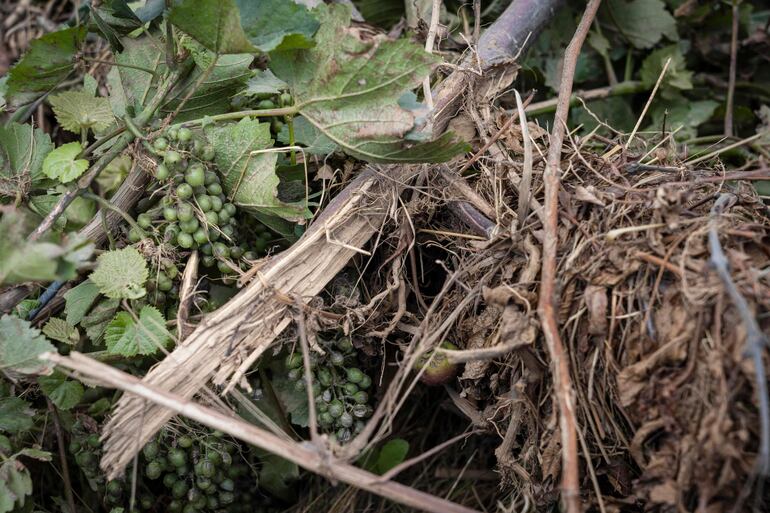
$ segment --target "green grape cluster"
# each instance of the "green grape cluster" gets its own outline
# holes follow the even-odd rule
[[[219,176],[213,163],[215,152],[213,147],[194,135],[191,129],[171,127],[153,141],[153,149],[163,160],[157,164],[155,173],[156,183],[150,188],[151,196],[139,204],[140,213],[135,221],[145,234],[133,227],[129,232],[129,241],[138,242],[148,233],[159,243],[181,251],[196,249],[201,252],[201,265],[211,271],[217,270],[225,281],[230,281],[252,261],[265,254],[272,241],[269,229],[260,223],[251,223],[247,232],[239,219],[239,210],[226,196]],[[152,301],[157,304],[164,302],[165,296],[174,295],[177,275],[174,262],[163,262],[154,269],[156,288]]]
[[[269,110],[291,106],[294,102],[292,95],[287,92],[277,94],[258,94],[251,98],[240,96],[235,96],[231,102],[231,107],[236,110],[242,110],[252,108],[260,110]],[[274,116],[270,118],[271,131],[275,134],[280,133],[284,125],[285,120],[278,116]]]
[[[144,459],[144,478],[161,487],[160,499],[165,505],[163,510],[172,513],[229,512],[234,513],[255,511],[258,502],[265,502],[265,498],[256,495],[257,476],[243,455],[239,444],[217,432],[213,432],[200,428],[182,433],[165,430],[145,445],[142,451]]]
[[[357,353],[349,337],[341,337],[331,341],[322,341],[326,354],[322,356],[312,352],[310,360],[317,419],[319,427],[341,443],[345,443],[363,430],[366,420],[374,413],[370,404],[370,396],[367,390],[372,386],[372,378],[356,367]],[[305,390],[306,385],[302,355],[296,351],[288,356],[285,363],[288,370],[288,376],[298,391]]]
[[[99,468],[99,463],[102,453],[102,444],[98,432],[86,426],[92,425],[81,417],[73,423],[69,446],[69,450],[79,468],[87,478],[92,488],[102,497],[105,505],[109,507],[118,506],[125,502],[127,489],[126,485],[122,480],[118,479],[107,481]],[[145,509],[149,509],[154,502],[151,495],[145,493],[140,495],[139,506],[146,505]]]

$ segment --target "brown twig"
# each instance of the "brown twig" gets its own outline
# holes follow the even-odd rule
[[[119,389],[155,403],[213,429],[221,431],[250,444],[295,463],[299,466],[320,475],[325,475],[415,509],[428,512],[457,513],[477,513],[472,509],[392,481],[381,482],[378,476],[338,460],[331,458],[313,445],[291,442],[253,425],[235,416],[225,414],[212,408],[204,406],[154,386],[148,385],[138,378],[114,368],[91,359],[75,351],[68,358],[55,353],[46,353],[43,358],[95,380],[107,386]]]
[[[730,50],[730,58],[729,77],[724,124],[724,136],[730,137],[734,134],[733,127],[734,95],[736,84],[737,62],[738,33],[739,29],[739,0],[732,0],[732,30]]]
[[[188,323],[190,311],[195,293],[198,272],[199,256],[197,251],[192,251],[188,258],[182,277],[180,288],[178,313],[177,314],[177,321],[179,342],[185,339],[192,330]]]
[[[558,307],[556,303],[556,263],[558,243],[558,221],[561,151],[563,143],[576,64],[581,48],[602,0],[591,0],[586,8],[579,25],[565,53],[558,103],[553,126],[544,176],[545,188],[545,215],[542,270],[538,309],[549,352],[554,382],[554,390],[559,410],[562,459],[562,498],[568,513],[580,513],[578,454],[575,413],[572,398],[572,388],[568,361],[560,335],[557,317]]]
[[[46,398],[48,409],[53,418],[60,462],[65,495],[69,508],[72,513],[76,513],[75,501],[69,471],[65,448],[64,439],[61,427],[60,419],[56,408],[50,400]]]

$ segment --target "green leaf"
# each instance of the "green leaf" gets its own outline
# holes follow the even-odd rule
[[[665,65],[669,58],[671,59],[665,75],[662,82],[661,91],[661,97],[668,99],[673,99],[681,90],[689,90],[693,88],[692,79],[692,72],[686,69],[685,57],[678,45],[671,45],[666,47],[658,49],[650,53],[644,61],[640,71],[640,75],[643,83],[650,88],[654,86],[658,79]]]
[[[257,2],[249,0],[236,0],[240,13],[242,27],[250,41],[261,51],[301,49],[312,47],[314,43],[312,38],[320,26],[319,22],[304,6],[292,1],[280,0],[261,0]]]
[[[659,131],[663,129],[664,119],[667,131],[677,131],[675,137],[679,140],[688,139],[696,136],[698,127],[710,119],[720,104],[712,100],[691,101],[682,97],[667,101],[656,102],[651,112],[652,125],[648,128],[653,131]]]
[[[107,166],[96,178],[99,188],[107,194],[114,192],[118,189],[128,175],[132,165],[132,161],[130,156],[123,154],[112,161]]]
[[[592,31],[588,37],[588,42],[591,47],[598,53],[603,56],[609,58],[610,43],[604,35],[598,32]]]
[[[83,149],[79,142],[71,142],[58,147],[49,153],[44,159],[42,169],[44,174],[50,178],[57,179],[63,183],[67,183],[79,177],[88,169],[89,165],[88,161],[84,159],[76,159]]]
[[[8,96],[12,101],[14,96],[19,96],[16,100],[29,101],[29,98],[20,98],[28,93],[44,93],[53,89],[67,78],[74,70],[73,62],[75,54],[85,39],[88,30],[83,26],[76,26],[44,35],[40,38],[31,42],[30,48],[20,61],[10,69],[8,83]]]
[[[304,151],[309,154],[316,155],[327,155],[339,149],[337,145],[317,129],[303,117],[300,116],[293,119],[294,127],[294,143],[304,146]],[[288,145],[290,141],[288,122],[282,128],[277,137],[280,142]]]
[[[81,322],[85,315],[89,311],[99,295],[99,289],[97,285],[87,278],[86,280],[66,292],[63,296],[65,300],[65,309],[66,321],[69,325],[74,326]]]
[[[158,309],[151,306],[144,306],[139,315],[138,324],[129,312],[119,312],[106,328],[105,337],[107,348],[110,353],[126,356],[145,355],[154,354],[159,348],[167,346],[172,337],[165,327],[165,319]]]
[[[100,302],[80,321],[80,326],[86,330],[86,335],[93,343],[97,343],[101,338],[107,326],[113,318],[119,306],[120,299],[105,299]]]
[[[273,495],[285,501],[290,502],[296,497],[292,489],[292,485],[299,477],[299,468],[295,463],[268,452],[260,452],[260,460],[263,463],[259,473],[259,484],[261,488]]]
[[[13,511],[15,504],[15,497],[8,488],[4,481],[0,481],[0,513],[5,513]]]
[[[115,116],[122,119],[127,113],[127,108],[133,108],[135,112],[140,112],[146,102],[156,91],[160,74],[166,71],[165,60],[162,48],[154,40],[146,36],[134,39],[128,38],[123,39],[124,50],[114,56],[118,66],[113,66],[107,76],[107,81],[110,92],[109,99]],[[157,73],[154,75],[140,69],[130,68],[125,66],[134,66],[151,70]]]
[[[23,448],[16,454],[23,456],[29,457],[41,461],[52,461],[52,456],[50,452],[38,449],[32,448]]]
[[[32,480],[28,470],[22,463],[13,458],[6,460],[0,467],[0,483],[3,483],[10,497],[20,508],[24,506],[27,496],[32,493]]]
[[[41,389],[57,408],[64,410],[68,410],[77,405],[82,398],[84,391],[83,387],[80,382],[72,380],[68,380],[63,372],[57,370],[49,376],[39,376],[37,380]]]
[[[93,251],[93,244],[83,237],[75,234],[66,237],[58,244],[47,242],[27,242],[23,215],[14,211],[6,211],[0,219],[0,283],[10,284],[28,281],[43,281],[66,280],[74,278],[77,270],[87,261]]]
[[[90,13],[97,28],[108,41],[113,51],[122,51],[123,46],[119,37],[133,31],[142,26],[142,22],[131,9],[127,4],[125,0],[108,0],[98,3],[98,8],[91,5]]]
[[[106,252],[99,256],[96,270],[92,272],[89,278],[106,297],[117,299],[137,299],[147,294],[144,285],[148,277],[148,270],[146,260],[135,248],[130,246],[122,249]]]
[[[273,375],[271,383],[274,392],[283,407],[284,411],[288,414],[292,423],[301,427],[307,427],[309,412],[307,398],[307,394],[305,390],[297,390],[295,386],[295,382],[288,378],[288,371],[284,364],[284,359],[277,359],[272,363]]]
[[[37,358],[40,354],[55,350],[54,346],[41,334],[40,330],[32,327],[29,322],[7,314],[0,317],[0,369],[13,371],[24,374],[46,373],[50,366]]]
[[[168,114],[175,110],[187,95],[191,87],[196,87],[195,93],[185,102],[174,122],[181,122],[192,119],[198,119],[209,115],[220,114],[229,110],[231,97],[241,90],[253,73],[249,68],[254,58],[252,54],[237,54],[216,56],[207,50],[195,61],[199,63],[187,78],[171,91],[168,102],[161,107],[161,113]],[[198,86],[197,83],[205,73],[205,79]],[[213,62],[213,68],[209,73],[208,68]]]
[[[350,26],[350,9],[338,4],[326,6],[322,4],[313,11],[319,15],[321,26],[316,35],[316,45],[313,49],[292,51],[276,51],[271,53],[271,68],[277,77],[288,83],[299,113],[318,130],[352,156],[371,162],[394,163],[443,161],[467,150],[466,143],[454,141],[453,135],[446,135],[439,140],[406,148],[404,138],[415,126],[416,114],[397,104],[403,93],[419,85],[439,59],[416,44],[404,39],[392,41],[380,36],[374,37]]]
[[[279,200],[276,192],[280,181],[275,171],[278,152],[251,153],[271,148],[273,144],[271,137],[269,123],[261,123],[255,119],[244,118],[239,123],[217,124],[206,127],[205,135],[216,150],[216,162],[223,177],[223,185],[227,194],[238,206],[267,214],[279,216],[285,219],[298,220],[308,217],[309,213],[304,203],[286,203]]]
[[[170,22],[194,38],[208,49],[218,54],[226,54],[249,53],[256,51],[255,47],[250,43],[241,26],[241,21],[238,8],[233,0],[183,0],[174,5],[169,15]]]
[[[114,123],[114,119],[108,98],[96,97],[83,90],[81,91],[67,91],[50,97],[49,101],[60,124],[64,129],[74,133],[80,135],[82,130],[90,130],[94,132],[100,132],[106,129]]]
[[[623,37],[629,41],[635,48],[642,49],[652,48],[665,36],[671,40],[678,40],[676,21],[666,8],[665,3],[661,0],[609,0],[603,3],[602,19],[609,24],[614,24]]]
[[[33,421],[34,411],[29,403],[17,397],[8,397],[6,398],[0,398],[0,431],[12,433],[24,432],[30,430],[34,425]]]
[[[54,147],[49,136],[40,129],[34,128],[28,124],[21,124],[13,122],[0,127],[0,195],[14,198],[20,193],[26,193],[30,188],[34,188],[44,177],[42,173],[43,160]]]
[[[380,475],[384,474],[396,466],[404,461],[409,450],[409,444],[406,440],[400,439],[392,439],[385,443],[381,448],[375,462],[375,467],[374,471]]]
[[[247,87],[238,95],[250,96],[267,97],[278,94],[288,89],[288,84],[278,78],[268,69],[264,70],[257,70],[253,77],[248,80]]]
[[[76,328],[63,319],[52,317],[48,321],[42,330],[43,334],[50,339],[72,345],[76,344],[79,340],[79,333]]]

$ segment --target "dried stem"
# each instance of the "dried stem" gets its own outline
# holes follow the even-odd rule
[[[61,465],[63,483],[65,496],[71,513],[77,513],[69,470],[65,449],[65,445],[60,420],[57,409],[53,404],[50,399],[46,399],[49,412],[52,414],[57,442],[59,457]]]
[[[726,106],[724,122],[724,134],[727,138],[734,134],[733,127],[734,96],[736,84],[737,62],[738,32],[739,30],[739,0],[732,0],[732,29],[730,51],[729,81],[726,102]]]
[[[746,300],[738,289],[732,278],[728,267],[729,263],[719,241],[718,222],[720,216],[735,197],[730,194],[724,193],[719,196],[711,210],[709,231],[708,235],[710,254],[710,261],[723,284],[726,291],[738,312],[746,331],[746,349],[754,364],[760,417],[760,445],[757,469],[761,475],[766,476],[770,473],[770,396],[768,392],[767,377],[762,356],[763,348],[767,346],[768,341],[758,324]]]
[[[46,353],[43,358],[63,367],[70,369],[110,387],[116,388],[153,402],[213,429],[219,430],[243,441],[295,463],[300,467],[384,497],[393,501],[421,511],[449,513],[476,513],[473,509],[445,500],[392,481],[381,482],[378,476],[335,459],[312,444],[290,442],[263,429],[257,427],[237,417],[227,415],[212,408],[201,405],[143,382],[138,378],[91,359],[75,351],[68,358],[55,353]]]
[[[556,399],[558,403],[562,452],[562,497],[568,513],[578,513],[581,509],[579,501],[579,478],[576,424],[568,359],[559,332],[556,299],[556,264],[558,241],[558,219],[561,152],[563,143],[576,64],[582,45],[602,0],[591,0],[565,53],[558,103],[553,126],[544,176],[545,188],[545,215],[542,270],[538,309],[550,356]]]

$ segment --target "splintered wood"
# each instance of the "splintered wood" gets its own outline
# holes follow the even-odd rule
[[[399,185],[410,172],[407,168],[388,170],[390,180],[373,170],[364,171],[345,191],[358,191],[353,194],[344,192],[338,195],[317,219],[306,234],[289,249],[266,264],[249,285],[223,307],[208,317],[170,354],[144,377],[144,383],[161,387],[187,399],[192,398],[213,378],[214,385],[223,385],[235,375],[228,388],[236,383],[239,369],[244,362],[253,362],[268,349],[277,336],[291,321],[291,301],[279,301],[277,297],[306,299],[319,293],[381,226],[399,190]],[[175,413],[163,407],[128,394],[120,399],[104,430],[104,454],[101,465],[110,478],[118,476],[135,455]]]

